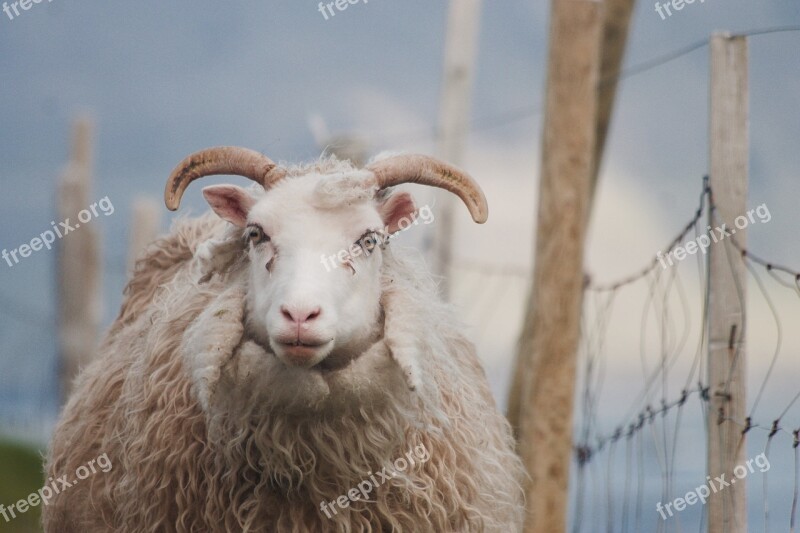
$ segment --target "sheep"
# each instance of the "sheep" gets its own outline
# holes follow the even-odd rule
[[[154,243],[135,267],[119,314],[99,348],[99,355],[79,376],[54,433],[46,467],[48,477],[64,476],[91,458],[105,453],[114,467],[57,494],[42,511],[46,532],[110,531],[119,532],[201,531],[294,532],[405,531],[414,532],[519,531],[523,520],[523,466],[515,453],[509,424],[497,410],[473,345],[464,337],[451,309],[438,298],[435,284],[420,261],[392,250],[390,235],[417,213],[413,197],[392,187],[408,181],[443,188],[460,196],[478,223],[489,216],[484,195],[469,174],[430,157],[404,154],[381,158],[362,169],[329,156],[305,165],[279,166],[260,153],[237,147],[216,147],[190,155],[171,173],[165,192],[166,205],[175,211],[189,183],[208,174],[238,174],[258,183],[248,188],[231,185],[208,186],[202,192],[214,213],[177,220],[169,234]],[[344,259],[327,273],[318,259],[333,254]]]

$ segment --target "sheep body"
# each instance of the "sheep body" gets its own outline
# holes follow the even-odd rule
[[[497,410],[478,359],[447,307],[436,299],[435,288],[414,263],[385,251],[382,273],[382,333],[344,369],[305,380],[298,391],[290,374],[307,370],[286,367],[246,332],[246,265],[236,261],[220,265],[213,251],[230,245],[230,227],[207,214],[199,219],[180,219],[168,236],[156,242],[137,266],[118,317],[93,362],[80,376],[55,432],[47,467],[48,476],[59,477],[106,452],[114,469],[93,476],[56,496],[43,512],[46,532],[117,531],[125,532],[190,531],[305,532],[310,531],[515,531],[521,528],[523,512],[521,484],[523,474],[507,422]],[[323,513],[321,503],[334,501],[385,467],[397,473],[362,499]],[[430,458],[397,472],[395,461],[413,450],[425,449]]]

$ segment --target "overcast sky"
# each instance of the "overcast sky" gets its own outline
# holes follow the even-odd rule
[[[433,135],[439,104],[446,2],[426,0],[372,0],[358,3],[326,21],[313,0],[212,2],[207,0],[96,2],[54,0],[37,4],[13,19],[0,12],[0,153],[4,194],[0,195],[0,246],[13,250],[48,228],[55,215],[54,183],[67,158],[70,122],[78,112],[89,111],[97,123],[95,198],[110,197],[116,212],[93,222],[104,238],[105,325],[111,321],[121,300],[131,199],[142,194],[160,198],[166,176],[178,161],[193,150],[219,144],[248,146],[283,161],[309,160],[320,154],[307,124],[310,114],[320,114],[333,132],[356,132],[369,141],[372,151],[404,149],[435,153]],[[597,281],[612,280],[641,268],[692,216],[708,162],[708,50],[704,48],[621,82],[594,210],[586,266]],[[459,267],[475,262],[522,273],[530,267],[542,116],[518,111],[542,105],[549,10],[548,1],[490,0],[484,1],[472,115],[478,125],[471,134],[464,164],[486,189],[492,215],[485,227],[472,226],[464,210],[459,219],[456,253]],[[750,228],[750,248],[776,261],[800,268],[798,199],[800,195],[800,112],[800,32],[755,36],[750,39],[751,113],[750,205],[768,204],[773,220]],[[0,262],[0,413],[41,412],[54,402],[54,252],[40,251],[12,268]],[[663,21],[649,1],[639,4],[633,22],[625,65],[636,65],[706,38],[715,30],[739,31],[800,24],[798,0],[708,0],[691,4]],[[503,402],[527,284],[523,276],[510,275],[483,279],[465,270],[454,273],[459,308],[477,340],[498,401]],[[204,207],[197,189],[188,192],[186,206],[197,213]],[[781,311],[787,324],[797,317],[797,306]],[[797,348],[800,342],[794,337],[785,346]],[[764,360],[754,360],[753,368],[764,368]]]

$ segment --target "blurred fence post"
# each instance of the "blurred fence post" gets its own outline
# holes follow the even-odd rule
[[[595,150],[592,188],[594,193],[605,147],[616,97],[616,91],[625,53],[631,18],[635,5],[635,0],[606,0],[601,70],[600,74],[597,125],[597,134]]]
[[[596,156],[597,119],[605,4],[596,1],[552,0],[545,121],[538,203],[535,264],[532,287],[519,346],[509,405],[509,418],[518,437],[518,448],[530,478],[525,484],[527,507],[525,533],[563,533],[566,529],[569,472],[573,450],[572,426],[577,354],[583,286],[583,256]]]
[[[463,155],[468,134],[472,90],[473,86],[482,1],[478,0],[451,0],[449,6],[444,62],[444,69],[438,130],[439,156],[444,160],[456,166],[463,165]],[[451,264],[454,235],[454,214],[456,203],[449,192],[436,192],[437,213],[433,239],[429,247],[433,273],[441,277],[440,286],[444,298],[449,300],[449,269]]]
[[[80,117],[73,126],[70,160],[58,183],[58,223],[67,221],[72,230],[56,226],[65,232],[58,242],[58,261],[57,265],[59,352],[60,359],[59,378],[62,402],[68,397],[75,377],[79,371],[92,357],[97,341],[101,310],[101,279],[100,246],[97,232],[91,223],[81,223],[78,219],[79,212],[90,207],[91,199],[93,144],[93,122],[86,117]]]
[[[128,273],[133,272],[137,260],[146,249],[148,245],[155,240],[158,235],[161,219],[161,207],[159,202],[149,197],[135,198],[132,207],[132,212],[127,263],[127,269]]]

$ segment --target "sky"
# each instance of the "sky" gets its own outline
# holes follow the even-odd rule
[[[54,0],[40,2],[12,19],[0,12],[0,177],[6,193],[0,196],[0,246],[13,250],[49,228],[55,216],[55,183],[68,157],[70,124],[77,115],[88,112],[96,123],[95,200],[108,196],[116,210],[91,222],[103,237],[104,281],[104,325],[109,325],[119,305],[124,281],[131,202],[139,196],[160,198],[168,173],[187,153],[218,144],[249,146],[283,162],[312,160],[321,153],[309,126],[309,116],[321,115],[332,132],[355,133],[367,141],[373,154],[385,149],[436,153],[434,134],[440,100],[446,2],[426,0],[374,0],[356,3],[326,21],[313,0],[213,2],[208,0],[165,2],[106,3]],[[549,5],[548,1],[488,0],[483,3],[472,114],[474,122],[463,163],[485,189],[492,213],[486,226],[472,226],[465,210],[459,213],[455,244],[454,303],[477,343],[496,398],[504,406],[512,358],[528,290],[527,273],[531,265],[542,124],[541,108],[545,82]],[[693,214],[708,165],[708,48],[703,48],[624,80],[620,85],[588,235],[586,269],[597,282],[614,280],[639,269],[680,230]],[[786,32],[750,37],[750,163],[749,206],[768,205],[772,220],[750,227],[749,247],[774,261],[800,268],[798,192],[800,61],[800,32]],[[0,425],[16,427],[55,417],[55,253],[42,249],[11,268],[0,262]],[[800,25],[798,0],[707,0],[690,4],[663,21],[650,1],[639,4],[633,18],[625,63],[626,69],[696,43],[718,30],[733,32]],[[627,365],[626,333],[623,327],[611,337],[620,345],[609,360],[607,376],[622,387],[636,378]],[[774,335],[768,318],[753,318],[751,339],[768,356],[752,358],[753,371],[766,368]],[[198,213],[205,209],[197,188],[186,195],[186,211]],[[783,397],[792,392],[792,367],[778,375]],[[798,311],[792,300],[779,297],[786,325]],[[796,353],[800,340],[787,334],[783,351]],[[433,229],[425,227],[407,241],[416,246]],[[430,198],[428,191],[411,189],[421,200]],[[610,397],[609,410],[626,399]],[[633,297],[627,313],[640,313]],[[754,299],[760,317],[769,311]],[[173,215],[163,211],[162,230]]]

